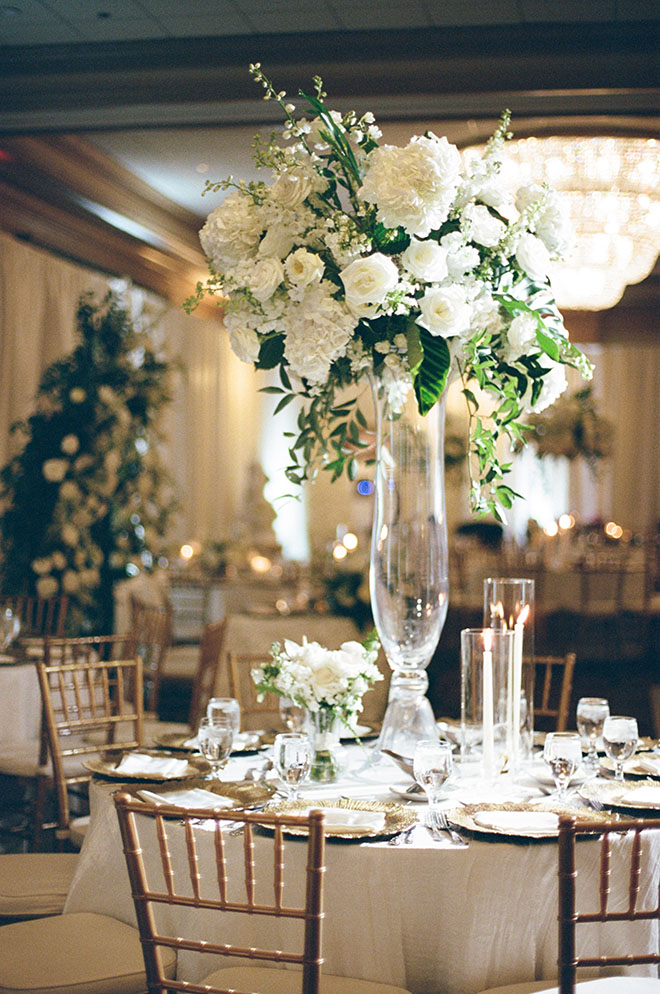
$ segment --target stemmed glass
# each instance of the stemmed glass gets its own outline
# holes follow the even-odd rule
[[[238,702],[235,698],[227,697],[212,697],[207,706],[207,716],[212,723],[221,722],[228,719],[232,725],[235,735],[239,734],[241,721],[240,706]]]
[[[4,649],[8,648],[18,635],[20,631],[20,619],[14,613],[11,608],[8,607],[0,612],[0,638],[1,636],[0,648]]]
[[[555,732],[546,734],[543,757],[550,768],[555,782],[556,790],[556,799],[561,802],[567,802],[567,786],[582,762],[582,746],[579,733],[570,732]]]
[[[452,773],[453,767],[453,760],[452,747],[449,742],[436,739],[423,739],[416,744],[413,760],[413,774],[417,783],[425,790],[432,814],[442,797],[442,788]]]
[[[199,750],[212,766],[211,779],[218,778],[220,772],[226,764],[230,756],[233,743],[234,733],[233,725],[227,717],[223,719],[217,716],[212,722],[207,715],[200,720],[197,737]]]
[[[638,726],[635,718],[624,716],[610,716],[605,719],[602,733],[605,752],[615,765],[615,779],[622,782],[624,778],[624,764],[635,752],[638,742]]]
[[[295,703],[291,698],[285,697],[280,697],[279,702],[279,708],[280,716],[284,725],[289,732],[307,732],[309,729],[309,714],[308,709]]]
[[[282,781],[289,801],[298,800],[299,794],[297,787],[308,778],[311,769],[312,759],[312,744],[308,735],[301,732],[289,732],[276,735],[273,750],[273,759],[274,767]]]
[[[578,701],[577,710],[577,729],[582,738],[588,742],[588,751],[584,763],[589,772],[593,774],[597,773],[599,766],[597,754],[597,740],[602,734],[604,722],[610,713],[608,700],[601,698],[583,697]]]

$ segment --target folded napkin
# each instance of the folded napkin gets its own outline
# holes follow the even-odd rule
[[[634,761],[635,767],[645,772],[654,776],[660,776],[660,759],[655,759],[650,756],[638,755]]]
[[[381,812],[356,809],[324,807],[320,809],[325,816],[326,833],[331,834],[362,834],[382,831],[385,826],[385,813]],[[320,810],[311,807],[299,813],[307,814],[312,810]]]
[[[201,808],[212,810],[217,808],[224,809],[234,807],[234,802],[230,798],[218,795],[200,788],[192,788],[187,790],[171,791],[161,794],[155,793],[148,790],[141,790],[137,792],[142,799],[161,804],[170,804],[186,808]]]
[[[473,821],[480,826],[493,829],[500,832],[507,833],[531,835],[557,831],[559,822],[558,814],[546,811],[500,810],[495,810],[478,811],[472,815]]]
[[[645,785],[637,788],[627,791],[618,798],[620,804],[621,802],[642,808],[651,808],[660,810],[660,786]]]
[[[137,775],[142,774],[174,777],[183,775],[189,771],[188,760],[154,756],[140,753],[127,753],[116,767],[116,771],[120,773]]]

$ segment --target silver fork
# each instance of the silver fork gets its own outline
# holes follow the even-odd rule
[[[465,848],[469,845],[468,841],[460,836],[449,824],[445,811],[429,811],[429,818],[427,824],[430,828],[432,833],[442,831],[446,832],[449,836],[454,846]]]
[[[416,825],[412,825],[411,827],[399,833],[388,840],[388,845],[394,846],[402,844],[412,844],[412,834]]]

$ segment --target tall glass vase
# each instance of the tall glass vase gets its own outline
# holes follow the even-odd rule
[[[375,376],[372,380],[377,426],[376,488],[370,564],[370,591],[373,616],[386,657],[393,672],[389,699],[378,746],[412,757],[416,741],[437,735],[433,711],[426,695],[428,680],[426,672],[442,632],[448,608],[448,564],[444,477],[444,398],[423,418],[419,413],[413,389],[405,397]]]

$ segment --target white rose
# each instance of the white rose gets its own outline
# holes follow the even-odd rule
[[[83,403],[86,399],[87,395],[84,389],[80,387],[73,387],[69,392],[69,398],[72,403],[77,404]]]
[[[529,233],[525,233],[520,237],[516,251],[516,261],[532,280],[543,282],[547,279],[550,266],[550,257],[547,249],[540,239]]]
[[[387,294],[396,288],[398,281],[398,270],[393,261],[380,252],[367,257],[357,259],[338,274],[345,288],[346,305],[358,316],[367,316],[372,313],[376,306],[384,301]]]
[[[43,598],[48,598],[57,594],[59,587],[58,581],[54,577],[48,576],[42,576],[36,584],[37,595]]]
[[[562,364],[556,363],[552,363],[549,370],[544,376],[542,389],[535,404],[530,405],[531,395],[531,388],[528,388],[526,396],[526,409],[535,413],[540,413],[555,402],[561,394],[565,391],[567,384],[565,368]],[[544,362],[552,362],[546,357],[544,357]]]
[[[317,254],[310,252],[304,248],[299,248],[286,259],[285,266],[286,273],[291,282],[299,286],[307,286],[322,279],[324,270],[324,262]]]
[[[275,257],[281,260],[290,252],[294,242],[294,238],[288,229],[284,225],[276,224],[267,231],[259,244],[258,253],[260,256]]]
[[[427,137],[414,137],[406,147],[382,146],[374,150],[369,157],[363,184],[359,192],[362,199],[376,205],[378,219],[386,226],[392,228],[402,227],[409,233],[423,239],[446,220],[459,183],[460,155],[457,148],[445,139],[431,134]]]
[[[62,440],[60,447],[65,454],[72,456],[77,452],[80,446],[79,440],[77,436],[73,434],[67,434]]]
[[[503,222],[494,217],[486,206],[476,204],[470,204],[464,209],[463,218],[467,223],[467,234],[470,239],[480,245],[491,248],[496,246],[506,232],[506,227]]]
[[[249,196],[235,192],[226,197],[222,204],[209,215],[199,235],[203,250],[217,270],[221,272],[236,264],[241,260],[255,255],[263,229],[260,211]]]
[[[511,357],[517,357],[528,354],[531,347],[537,344],[537,323],[535,318],[531,314],[523,313],[516,316],[511,323],[507,332],[507,336]]]
[[[310,170],[301,165],[288,169],[279,175],[277,179],[270,188],[271,197],[277,204],[288,209],[293,210],[301,205],[304,201],[318,186]]]
[[[62,584],[63,590],[67,593],[74,593],[80,588],[80,576],[74,571],[69,569],[65,571],[62,577]]]
[[[469,328],[471,311],[463,288],[459,286],[454,286],[432,288],[428,290],[419,302],[421,314],[417,319],[417,323],[428,330],[434,336],[450,337],[461,334]]]
[[[250,288],[256,299],[263,303],[270,299],[284,277],[284,268],[282,262],[274,257],[265,257],[256,262],[252,270],[250,278]]]
[[[416,279],[427,283],[438,282],[447,277],[447,251],[434,240],[420,240],[412,238],[411,243],[402,255],[402,263],[406,270]]]
[[[230,344],[233,352],[242,362],[254,364],[258,360],[260,345],[259,339],[256,333],[251,329],[245,326],[239,326],[232,328],[229,332]]]
[[[42,473],[45,479],[49,482],[61,482],[64,478],[68,468],[68,464],[67,460],[61,459],[50,459],[45,461],[42,467]]]
[[[78,529],[71,522],[67,522],[62,527],[61,534],[62,541],[67,545],[72,547],[78,543],[80,536]]]

